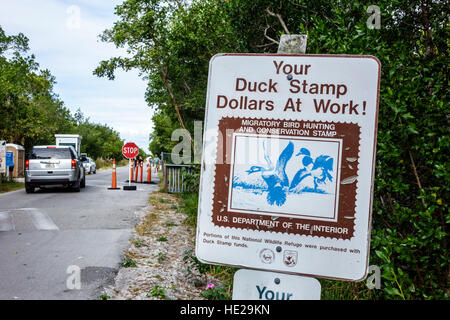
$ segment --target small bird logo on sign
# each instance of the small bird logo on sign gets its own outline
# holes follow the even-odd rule
[[[291,267],[295,266],[297,263],[298,257],[298,253],[295,251],[289,250],[285,250],[284,253],[283,257],[283,261],[286,266]]]

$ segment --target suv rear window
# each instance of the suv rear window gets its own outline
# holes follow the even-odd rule
[[[34,148],[31,153],[30,155],[30,159],[71,159],[73,158],[69,148]]]

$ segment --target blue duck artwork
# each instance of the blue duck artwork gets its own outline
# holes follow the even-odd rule
[[[285,187],[289,187],[289,180],[285,171],[286,164],[292,156],[294,151],[294,146],[291,141],[287,146],[281,153],[279,157],[275,167],[273,165],[271,161],[266,152],[264,157],[267,163],[268,167],[256,166],[251,166],[247,173],[252,174],[257,172],[261,172],[261,176],[266,183],[268,192],[267,199],[268,204],[275,204],[281,206],[286,200],[286,196]]]
[[[275,166],[266,150],[266,144],[262,141],[264,160],[258,163],[253,165],[249,163],[247,168],[243,167],[240,171],[233,176],[233,180],[232,189],[237,191],[241,190],[257,196],[263,196],[268,205],[275,207],[282,207],[286,202],[288,197],[290,197],[290,206],[294,205],[296,195],[307,194],[315,194],[318,196],[328,194],[331,189],[330,184],[333,180],[333,170],[334,158],[328,155],[320,154],[317,149],[314,156],[310,149],[303,147],[298,141],[295,147],[300,147],[298,152],[293,158],[294,152],[294,143],[289,141],[283,144],[282,151],[278,154],[272,154],[273,158],[277,159]],[[239,193],[241,199],[245,202],[244,194]]]
[[[299,152],[296,156],[302,156],[302,161],[303,168],[297,171],[290,185],[289,190],[293,190],[299,185],[301,181],[308,177],[313,177],[314,184],[313,188],[306,188],[302,191],[306,191],[318,193],[323,193],[324,191],[319,188],[319,184],[324,184],[332,181],[332,176],[330,173],[333,169],[333,158],[329,156],[325,155],[321,155],[314,159],[310,156],[311,154],[309,150],[305,148],[301,148]]]

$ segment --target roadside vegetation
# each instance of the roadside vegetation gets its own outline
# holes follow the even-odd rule
[[[17,182],[4,180],[2,181],[0,181],[0,193],[3,193],[17,190],[25,188],[24,187],[24,183],[20,182]]]
[[[111,169],[113,166],[113,160],[111,159],[106,159],[102,157],[100,157],[95,160],[97,170],[98,169],[103,169],[101,170]],[[127,166],[129,163],[130,162],[126,159],[121,159],[117,161],[116,162],[116,167]]]
[[[150,148],[153,153],[170,152],[177,141],[170,141],[174,129],[185,128],[193,135],[193,123],[204,119],[205,100],[209,61],[213,55],[223,52],[242,52],[273,53],[277,51],[277,42],[281,33],[308,34],[307,54],[353,54],[375,55],[382,65],[376,170],[374,193],[370,264],[381,267],[382,289],[368,291],[364,284],[329,281],[322,281],[325,298],[348,299],[448,299],[449,276],[448,225],[450,221],[448,198],[450,190],[448,116],[449,105],[448,76],[448,10],[446,1],[403,0],[395,1],[382,0],[376,2],[381,14],[381,24],[379,29],[368,28],[367,2],[363,1],[314,0],[276,1],[263,0],[247,1],[242,0],[146,1],[127,0],[116,7],[117,22],[100,36],[102,40],[128,50],[128,57],[114,57],[100,63],[94,74],[114,79],[115,69],[138,69],[148,82],[146,101],[155,110]],[[188,222],[195,225],[197,193],[181,196],[183,210],[189,215]]]
[[[148,299],[169,300],[180,299],[189,300],[208,299],[213,292],[213,288],[221,288],[218,292],[222,298],[231,299],[231,288],[221,280],[210,273],[207,265],[200,264],[193,254],[195,240],[195,228],[186,222],[187,215],[179,207],[181,201],[177,196],[158,191],[154,191],[150,196],[148,208],[138,214],[139,222],[135,227],[135,235],[130,241],[130,247],[126,252],[113,287],[105,288],[105,294],[112,299]]]
[[[202,294],[206,299],[215,300],[231,299],[233,278],[234,274],[238,269],[230,267],[207,264],[202,263],[197,259],[192,251],[190,252],[185,252],[184,260],[188,263],[200,273],[209,273],[215,278],[219,279],[224,283],[219,286],[211,286],[207,289]],[[197,223],[198,205],[198,192],[188,192],[178,195],[180,202],[178,210],[182,212],[187,216],[184,223],[195,228]],[[198,181],[196,186],[198,187]]]

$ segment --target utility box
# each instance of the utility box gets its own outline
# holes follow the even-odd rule
[[[7,164],[11,174],[10,178],[17,178],[23,175],[24,173],[25,155],[25,151],[24,147],[16,144],[8,143],[10,144],[6,144],[6,151],[8,152],[12,152],[13,154],[12,161],[13,167],[9,166],[10,163]]]
[[[55,134],[56,142],[56,146],[73,146],[76,151],[79,158],[81,154],[81,142],[82,136],[75,134]]]

